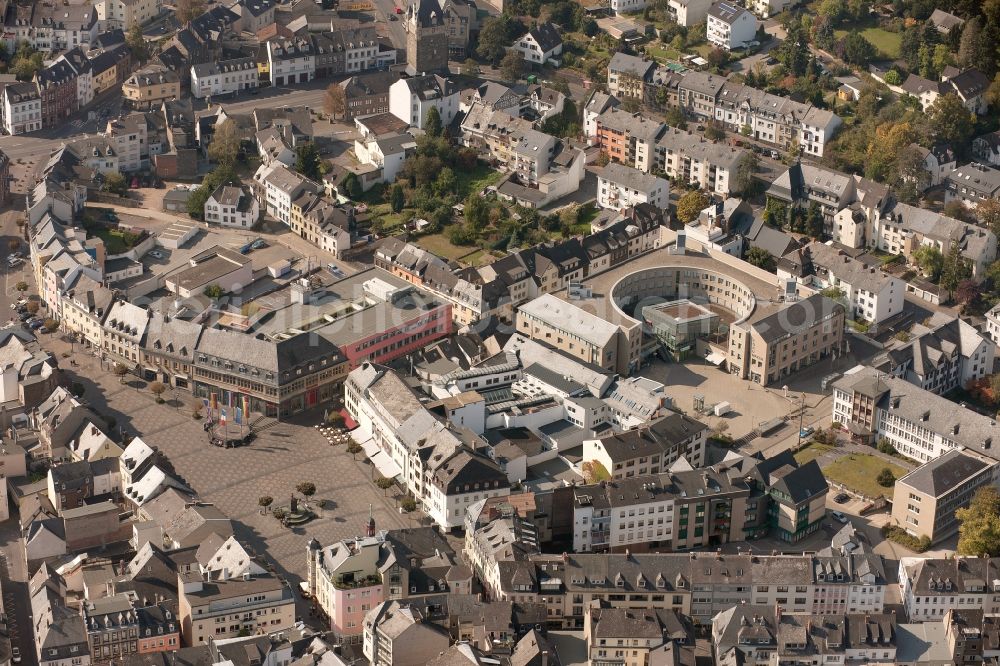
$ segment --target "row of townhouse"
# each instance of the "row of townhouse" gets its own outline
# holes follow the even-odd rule
[[[3,41],[8,53],[14,53],[20,44],[25,42],[38,51],[51,53],[69,50],[79,46],[88,49],[98,36],[98,13],[91,4],[65,4],[50,2],[32,2],[28,3],[5,5],[3,19]]]
[[[662,174],[674,180],[725,196],[732,193],[737,169],[748,153],[743,149],[706,141],[698,135],[680,129],[668,127],[661,122],[636,114],[628,113],[613,106],[592,117],[594,142],[607,154],[610,160],[645,173]]]
[[[798,248],[778,260],[777,273],[780,278],[794,278],[820,290],[836,289],[842,292],[840,298],[847,307],[847,315],[853,319],[862,319],[876,325],[893,317],[902,312],[906,287],[903,281],[875,267],[870,267],[840,250],[829,245],[815,241],[804,247]]]
[[[837,242],[854,249],[873,248],[889,253],[903,255],[912,265],[915,251],[923,246],[932,246],[946,254],[956,244],[964,257],[969,260],[975,276],[983,275],[986,267],[997,258],[997,237],[989,230],[925,209],[898,202],[885,186],[859,176],[847,174],[809,164],[795,164],[777,177],[766,192],[768,197],[786,204],[805,208],[814,203],[819,205],[824,218],[824,233]]]
[[[385,68],[396,63],[396,51],[380,42],[374,27],[356,26],[282,40],[268,41],[266,47],[266,66],[271,85],[280,86],[309,82],[315,78],[349,75]]]
[[[966,557],[934,558],[904,557],[899,560],[898,579],[902,604],[910,620],[914,622],[939,621],[951,611],[961,612],[979,611],[986,615],[1000,615],[1000,559],[988,557]]]
[[[586,608],[596,601],[624,609],[675,610],[690,616],[697,624],[708,625],[713,617],[735,605],[748,604],[782,607],[786,612],[807,613],[883,612],[888,583],[882,558],[874,553],[826,549],[814,554],[792,555],[766,555],[707,553],[644,554],[627,552],[620,554],[580,553],[561,555],[531,554],[512,548],[486,550],[483,558],[467,545],[466,555],[491,598],[520,603],[545,603],[550,627],[582,628]],[[482,529],[498,530],[493,524],[507,519],[495,520]]]
[[[8,85],[4,90],[2,100],[2,119],[4,129],[10,134],[22,134],[60,125],[71,115],[91,103],[96,95],[122,82],[132,70],[132,56],[123,41],[100,49],[97,53],[85,51],[86,47],[78,46],[61,55],[45,68],[36,73],[32,81]]]
[[[698,118],[718,121],[731,130],[747,134],[754,139],[786,149],[795,144],[808,156],[822,157],[826,143],[833,138],[842,121],[835,113],[734,82],[725,77],[704,72],[693,71],[686,74],[678,85],[678,103],[682,110]]]
[[[398,374],[388,368],[365,362],[349,374],[344,386],[345,409],[358,424],[355,437],[362,442],[369,457],[385,476],[398,479],[440,529],[446,531],[463,526],[468,508],[481,499],[509,495],[511,484],[496,462],[476,451],[474,439],[468,439],[468,431],[456,430],[429,411]]]
[[[818,466],[811,463],[799,466],[788,453],[766,460],[737,456],[707,468],[693,468],[687,463],[672,464],[667,472],[621,476],[617,468],[612,479],[598,484],[575,487],[573,547],[575,552],[685,550],[724,543],[745,541],[770,534],[784,541],[794,543],[819,530],[826,515],[825,505],[828,486]],[[643,433],[641,429],[598,441],[602,448],[631,441],[642,444]],[[676,414],[651,425],[651,429],[678,428],[686,417]],[[584,460],[590,460],[587,451],[589,442],[584,442]],[[651,456],[645,451],[640,460]]]
[[[395,239],[388,239],[376,249],[375,264],[412,283],[423,287],[452,303],[452,311],[457,323],[465,325],[493,316],[507,322],[514,322],[517,307],[541,295],[558,291],[573,283],[611,268],[660,246],[664,220],[663,211],[647,204],[639,204],[623,213],[612,223],[581,239],[576,238],[519,250],[487,266],[453,271],[444,260],[422,249]]]

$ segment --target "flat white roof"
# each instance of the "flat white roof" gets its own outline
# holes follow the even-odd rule
[[[600,346],[606,345],[618,331],[618,326],[580,308],[551,294],[545,294],[521,306],[519,310],[532,317],[547,324],[553,328],[563,330],[589,343]]]

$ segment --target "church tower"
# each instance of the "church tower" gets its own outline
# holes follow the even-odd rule
[[[443,11],[438,0],[412,0],[407,8],[404,26],[406,33],[407,74],[414,75],[426,73],[448,73],[448,31],[445,23]]]

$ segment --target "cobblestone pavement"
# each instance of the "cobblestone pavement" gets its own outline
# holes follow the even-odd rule
[[[415,518],[398,514],[393,497],[386,497],[372,482],[371,465],[365,461],[354,461],[344,445],[332,446],[314,426],[300,423],[278,423],[262,431],[250,447],[223,449],[209,445],[201,422],[192,418],[193,397],[181,391],[164,393],[166,404],[157,404],[143,381],[121,384],[90,351],[77,344],[71,357],[78,364],[74,366],[62,355],[71,345],[54,337],[44,337],[43,343],[58,355],[69,382],[80,381],[85,388],[84,399],[101,414],[113,416],[124,433],[140,434],[144,441],[166,453],[178,475],[194,489],[201,500],[215,504],[237,524],[237,535],[258,552],[266,552],[282,574],[294,580],[305,574],[307,540],[315,536],[323,546],[346,537],[363,536],[372,504],[378,529],[418,526]],[[287,505],[295,486],[304,481],[314,482],[318,490],[310,502],[319,516],[304,526],[293,530],[281,526],[270,514],[262,515],[257,499],[265,494],[274,497],[274,506]]]

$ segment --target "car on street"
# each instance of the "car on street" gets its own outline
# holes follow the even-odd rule
[[[11,658],[14,663],[20,663],[22,659],[20,650],[18,646],[11,646]]]
[[[263,239],[258,238],[250,245],[250,249],[255,250],[266,248],[268,246],[267,242]]]
[[[815,432],[815,428],[811,426],[807,426],[800,429],[799,437],[806,438],[811,436]]]
[[[35,320],[29,324],[29,328],[36,331],[40,329],[44,326],[44,321],[40,320]]]
[[[834,497],[834,501],[839,504],[844,504],[850,500],[850,496],[846,493],[841,492]]]
[[[160,251],[158,250],[153,250],[148,253],[148,255],[156,259],[160,259],[164,258],[164,254]]]
[[[22,313],[21,313],[19,317],[22,322],[27,323],[33,318],[33,317],[34,316],[26,311]]]
[[[833,519],[843,524],[849,523],[849,519],[842,512],[838,511],[832,511],[831,515]]]
[[[397,21],[398,19],[396,15],[392,14],[388,15],[388,20],[391,21]]]

